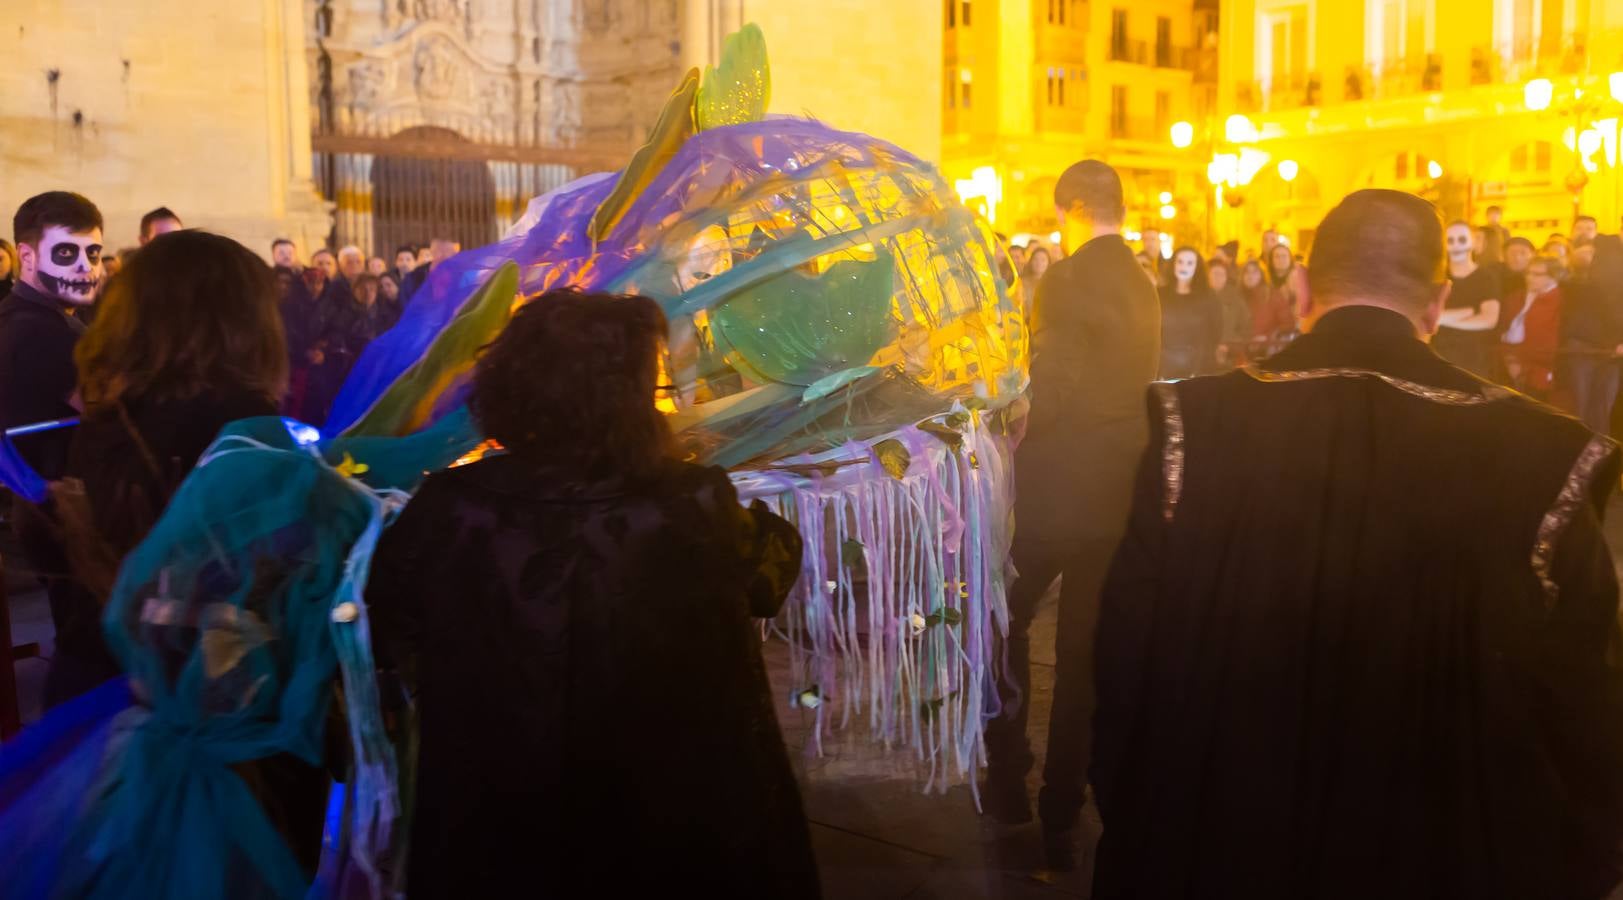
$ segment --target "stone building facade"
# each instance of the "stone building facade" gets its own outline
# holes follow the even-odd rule
[[[335,240],[385,255],[398,243],[445,235],[469,247],[490,242],[520,214],[528,198],[564,183],[580,171],[617,167],[635,146],[679,77],[682,3],[673,0],[305,0],[315,174],[324,194],[336,203]]]
[[[724,35],[751,20],[764,28],[772,60],[773,112],[814,115],[842,128],[871,132],[934,161],[941,150],[941,0],[354,0],[150,0],[135,7],[117,0],[9,0],[0,48],[0,222],[32,193],[57,188],[79,190],[103,207],[109,248],[132,246],[141,213],[163,204],[179,212],[186,224],[226,233],[268,256],[272,239],[292,236],[305,254],[322,242],[355,243],[387,257],[396,243],[446,236],[470,246],[495,238],[533,196],[582,173],[622,167],[687,67],[714,62]]]

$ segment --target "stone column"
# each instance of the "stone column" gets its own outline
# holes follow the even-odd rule
[[[305,8],[303,0],[264,0],[266,12],[268,107],[273,204],[277,205],[278,236],[293,239],[305,256],[327,238],[334,206],[322,198],[314,183],[311,138],[312,117],[310,84],[305,42]],[[268,247],[255,249],[268,253]]]
[[[337,243],[340,247],[350,244],[358,245],[368,256],[373,254],[372,186],[371,171],[374,157],[370,154],[339,154],[336,158]]]
[[[494,208],[498,234],[504,234],[517,218],[522,215],[525,198],[520,198],[518,187],[519,163],[510,161],[491,161],[487,163],[491,171],[494,194]]]

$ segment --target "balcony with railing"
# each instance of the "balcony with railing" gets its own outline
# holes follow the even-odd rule
[[[1140,40],[1112,39],[1109,49],[1109,60],[1113,62],[1150,66],[1157,68],[1196,71],[1198,67],[1208,62],[1207,55],[1197,48],[1183,47]],[[1209,56],[1209,63],[1214,80],[1217,61],[1215,50]]]
[[[1501,46],[1478,46],[1471,50],[1470,83],[1474,85],[1524,81],[1540,77],[1570,76],[1584,73],[1591,63],[1590,35],[1574,33],[1549,37],[1537,43],[1530,41],[1517,41]],[[1614,41],[1621,36],[1613,34],[1608,37]],[[1608,41],[1601,41],[1602,46],[1610,45]]]
[[[1167,131],[1171,122],[1164,122],[1148,116],[1139,117],[1112,115],[1110,121],[1110,137],[1114,140],[1163,144],[1167,143]]]
[[[1579,75],[1591,68],[1590,40],[1582,35],[1570,35],[1542,42],[1537,46],[1519,44],[1513,47],[1477,46],[1470,51],[1463,70],[1452,67],[1445,80],[1445,63],[1453,62],[1437,52],[1376,65],[1349,66],[1338,77],[1319,72],[1301,72],[1236,84],[1234,100],[1237,111],[1248,114],[1277,112],[1345,103],[1393,100],[1442,91],[1449,88],[1518,84],[1533,78]]]
[[[1109,54],[1110,61],[1145,65],[1149,63],[1150,56],[1148,42],[1141,40],[1131,40],[1115,35],[1110,43]]]

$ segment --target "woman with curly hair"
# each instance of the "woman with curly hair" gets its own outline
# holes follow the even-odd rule
[[[799,572],[801,543],[792,526],[758,506],[742,508],[725,471],[674,460],[670,430],[655,406],[666,320],[653,300],[556,290],[525,305],[477,364],[470,403],[479,425],[505,452],[430,476],[379,544],[366,593],[381,665],[397,669],[415,696],[420,745],[406,887],[412,898],[508,895],[518,883],[537,896],[589,896],[603,891],[641,897],[682,884],[707,897],[815,898],[819,887],[800,799],[777,724],[752,616],[774,616]]]

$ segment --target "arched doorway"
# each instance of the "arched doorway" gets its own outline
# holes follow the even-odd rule
[[[446,238],[459,242],[464,249],[490,244],[498,237],[494,184],[489,165],[483,160],[442,156],[378,154],[371,167],[374,252],[390,260],[396,247],[406,243],[425,243],[434,238]],[[445,128],[422,126],[401,131],[393,139],[418,145],[468,144],[457,132]]]

